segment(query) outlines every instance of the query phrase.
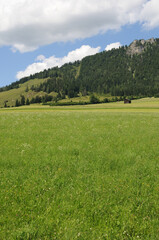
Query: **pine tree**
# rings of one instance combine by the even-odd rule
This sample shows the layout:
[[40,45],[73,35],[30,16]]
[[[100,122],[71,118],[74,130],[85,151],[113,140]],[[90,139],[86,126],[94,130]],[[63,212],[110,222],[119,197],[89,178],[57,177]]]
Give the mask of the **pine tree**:
[[5,101],[4,104],[4,108],[7,108],[7,102],[9,101]]
[[20,100],[21,105],[25,105],[25,98],[22,94],[21,97],[21,102]]
[[30,105],[30,102],[28,98],[26,100],[26,105]]
[[20,105],[20,101],[17,99],[16,98],[15,107],[21,106]]

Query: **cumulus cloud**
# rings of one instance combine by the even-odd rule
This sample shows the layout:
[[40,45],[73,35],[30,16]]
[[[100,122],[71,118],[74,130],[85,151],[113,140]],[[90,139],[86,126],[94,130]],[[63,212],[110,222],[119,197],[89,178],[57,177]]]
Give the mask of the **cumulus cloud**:
[[31,74],[33,74],[44,70],[45,69],[51,68],[56,66],[61,67],[63,64],[76,61],[81,59],[87,56],[93,55],[99,52],[101,47],[93,48],[88,45],[84,45],[80,48],[75,50],[68,53],[68,55],[61,58],[57,58],[54,56],[48,57],[50,58],[45,58],[45,56],[41,55],[36,58],[36,62],[30,65],[23,71],[19,71],[16,76],[18,80],[19,79],[20,79]]
[[44,61],[45,60],[45,56],[43,55],[39,55],[38,57],[37,55],[36,61]]
[[106,46],[105,50],[108,51],[112,49],[117,49],[122,46],[120,42],[115,42],[117,43],[112,43]]
[[148,29],[152,28],[159,27],[159,1],[157,0],[150,0],[152,1],[148,1],[144,6],[141,12],[140,16],[140,20],[144,25],[145,28],[150,28]]
[[54,42],[65,41],[69,41],[90,37],[99,33],[106,32],[107,30],[120,29],[123,25],[140,21],[141,23],[150,27],[154,27],[159,26],[159,20],[158,13],[159,5],[158,0],[135,0],[131,1],[125,0],[67,0],[33,0],[0,0],[0,46],[9,45],[14,52],[18,50],[21,52],[33,51],[40,46],[50,44]]

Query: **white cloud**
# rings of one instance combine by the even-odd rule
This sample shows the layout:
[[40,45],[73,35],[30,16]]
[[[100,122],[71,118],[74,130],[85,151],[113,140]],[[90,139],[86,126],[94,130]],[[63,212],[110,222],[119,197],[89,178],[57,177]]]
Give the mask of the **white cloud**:
[[71,41],[75,39],[79,39],[88,37],[114,29],[120,29],[123,25],[136,22],[138,21],[151,27],[159,26],[158,10],[159,6],[158,0],[134,0],[132,1],[124,0],[52,0],[0,0],[0,46],[9,45],[13,51],[19,50],[21,52],[33,51],[40,46],[50,44],[54,42],[65,41]]
[[84,45],[80,48],[75,50],[68,53],[68,55],[61,58],[57,58],[54,56],[48,57],[50,58],[45,58],[45,56],[41,55],[36,58],[36,61],[39,61],[30,65],[23,71],[19,71],[16,76],[18,80],[19,79],[20,79],[31,74],[33,74],[44,70],[45,69],[51,68],[56,66],[61,67],[63,64],[80,60],[85,57],[91,55],[93,55],[99,52],[100,51],[100,47],[94,48],[92,48],[88,45]]
[[152,28],[159,27],[159,1],[157,0],[151,0],[147,2],[144,6],[141,12],[140,16],[140,20],[143,24],[144,22],[144,27],[147,28],[151,29]]
[[36,59],[36,61],[44,61],[46,59],[44,55],[39,55]]
[[117,49],[122,46],[120,42],[115,42],[117,43],[112,43],[106,46],[105,50],[108,51],[112,49]]

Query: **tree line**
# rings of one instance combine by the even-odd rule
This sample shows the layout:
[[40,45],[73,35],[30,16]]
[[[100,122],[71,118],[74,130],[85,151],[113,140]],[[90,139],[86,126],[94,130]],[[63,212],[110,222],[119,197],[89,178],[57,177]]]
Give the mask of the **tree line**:
[[49,95],[46,94],[43,96],[42,97],[37,95],[36,97],[31,98],[31,100],[30,100],[23,95],[20,96],[20,100],[18,99],[16,99],[15,103],[15,107],[23,106],[25,105],[29,105],[35,103],[45,103],[53,100],[53,97]]
[[46,94],[53,92],[57,93],[61,98],[65,98],[67,96],[70,98],[77,97],[80,93],[84,96],[91,93],[106,94],[111,94],[111,96],[159,96],[159,39],[156,39],[154,44],[147,44],[145,49],[142,54],[135,54],[133,55],[127,54],[129,47],[125,46],[118,49],[113,49],[110,51],[104,51],[95,55],[86,57],[81,61],[77,61],[74,63],[64,64],[61,68],[55,67],[24,78],[10,85],[0,89],[0,91],[16,88],[21,84],[35,78],[42,79],[46,79],[46,81],[36,86],[32,85],[30,89],[35,92],[43,92]]

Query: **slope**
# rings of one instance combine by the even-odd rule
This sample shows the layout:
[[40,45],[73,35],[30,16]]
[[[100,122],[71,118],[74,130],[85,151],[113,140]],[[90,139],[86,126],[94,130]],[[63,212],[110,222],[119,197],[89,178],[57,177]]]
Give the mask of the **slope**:
[[136,40],[129,45],[131,46],[124,46],[118,49],[113,49],[107,52],[105,51],[92,56],[87,57],[80,61],[63,65],[61,68],[56,67],[24,78],[10,85],[0,89],[0,105],[4,104],[4,100],[8,100],[10,105],[15,103],[15,100],[22,94],[26,95],[25,91],[23,87],[29,83],[29,96],[49,94],[55,93],[59,97],[58,99],[67,97],[72,98],[78,97],[80,95],[86,96],[93,92],[99,94],[108,94],[112,96],[159,96],[159,39],[152,39],[146,40]]

